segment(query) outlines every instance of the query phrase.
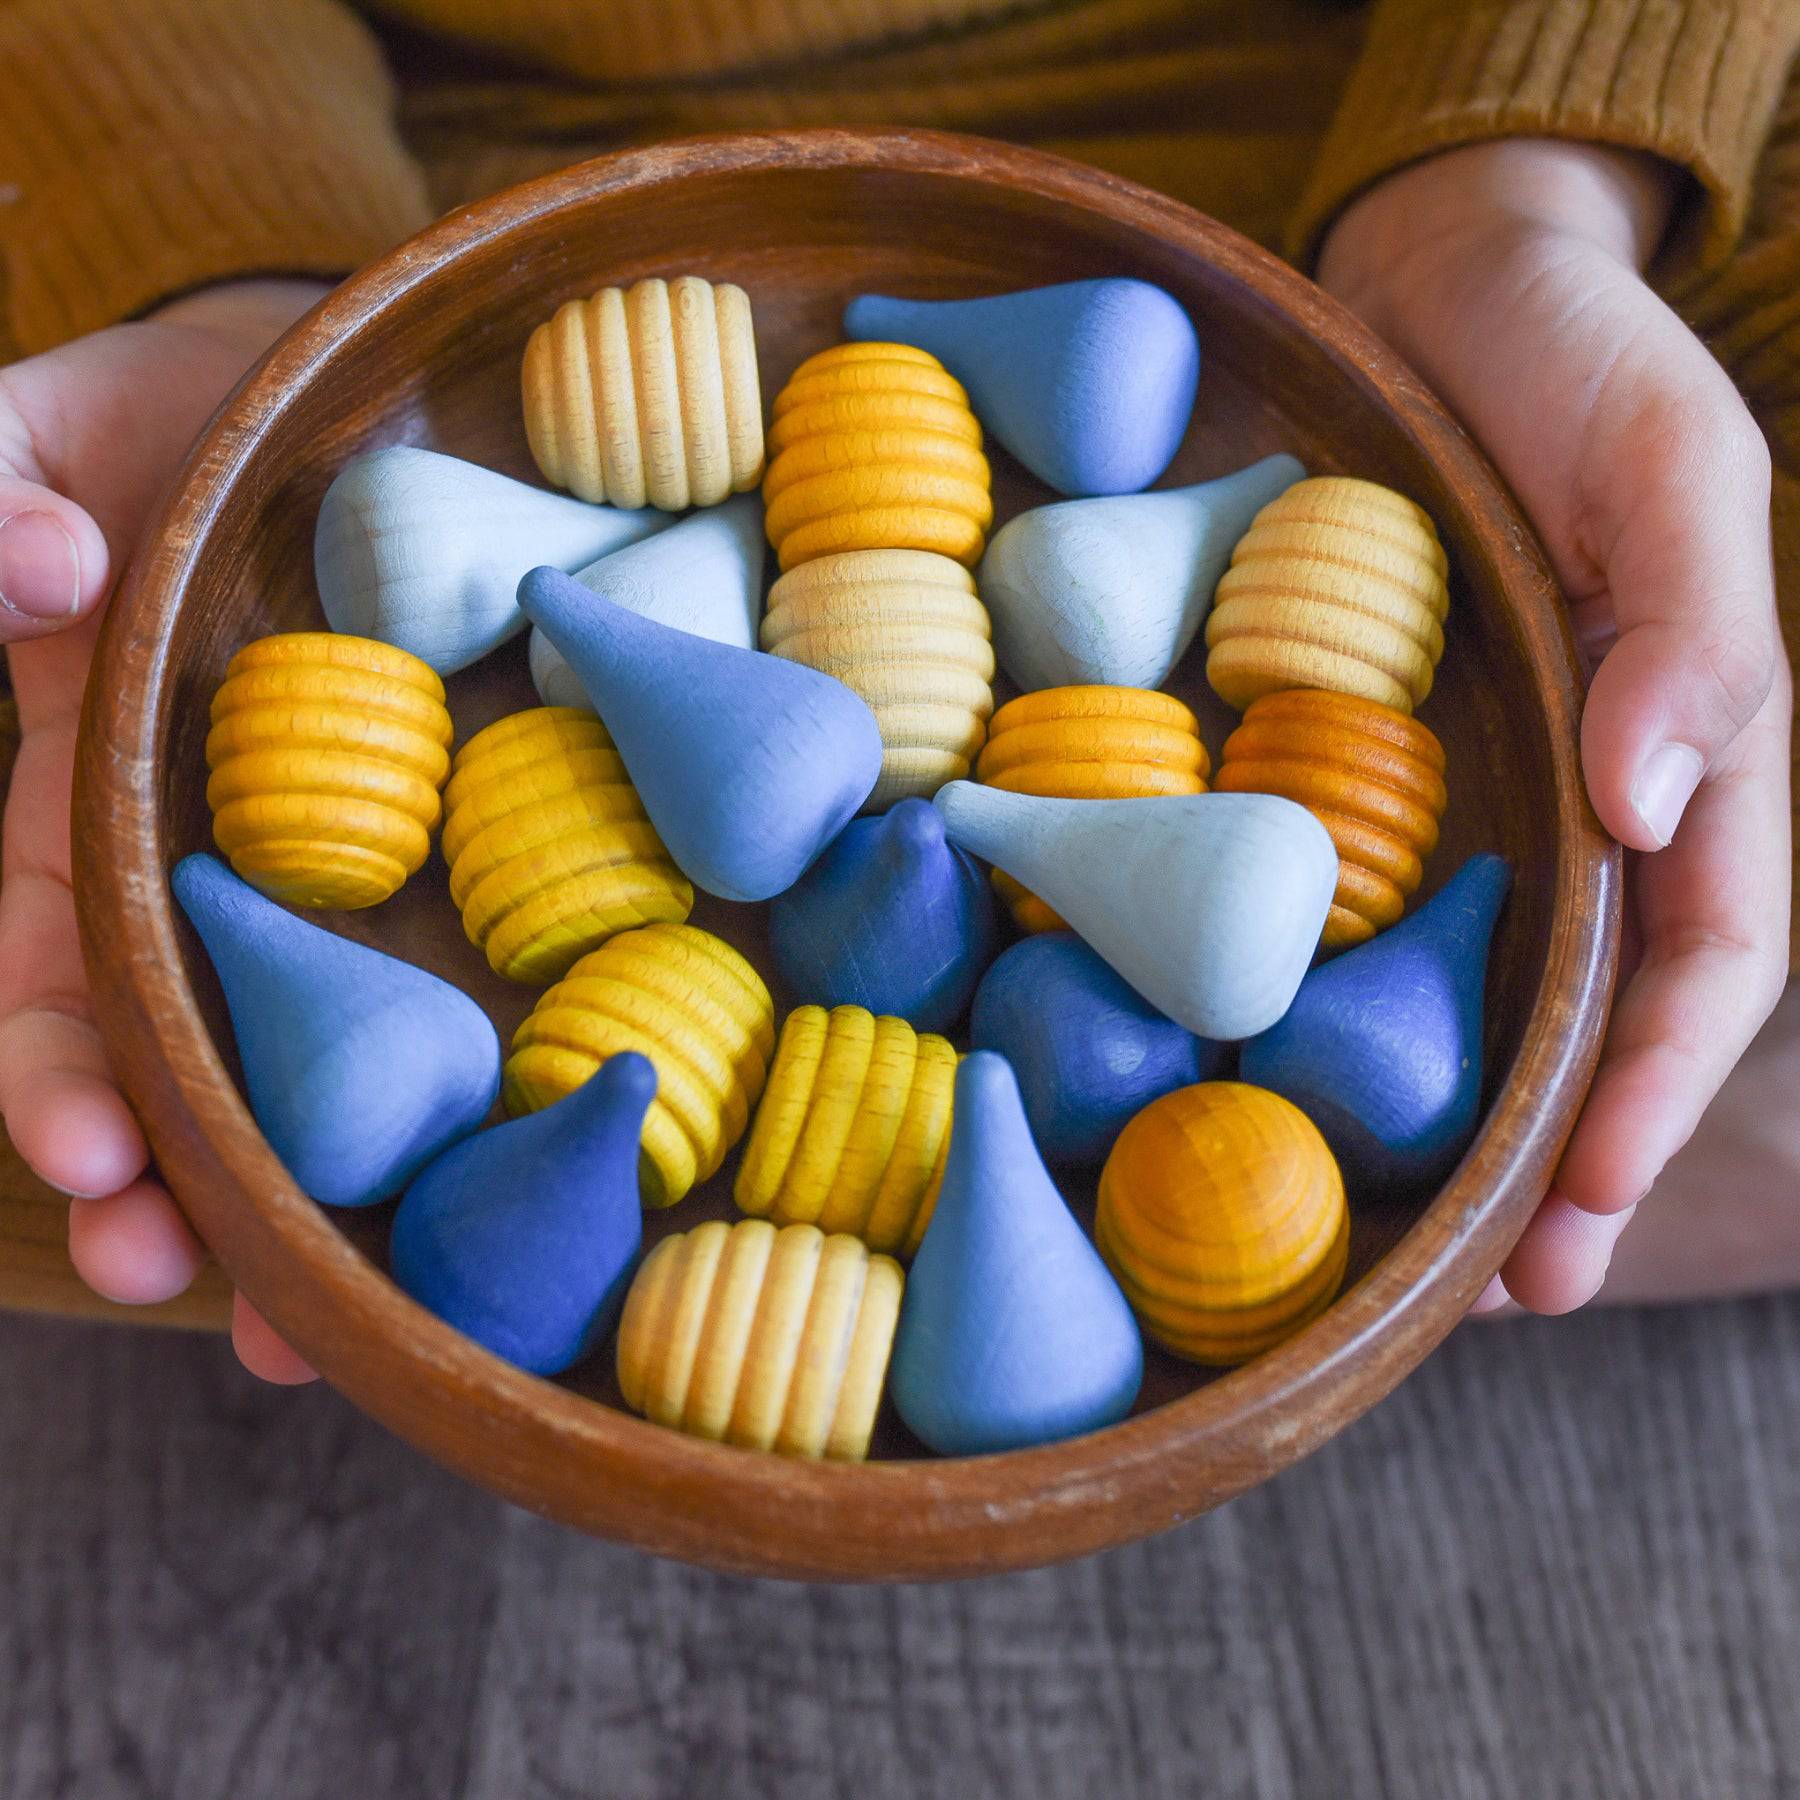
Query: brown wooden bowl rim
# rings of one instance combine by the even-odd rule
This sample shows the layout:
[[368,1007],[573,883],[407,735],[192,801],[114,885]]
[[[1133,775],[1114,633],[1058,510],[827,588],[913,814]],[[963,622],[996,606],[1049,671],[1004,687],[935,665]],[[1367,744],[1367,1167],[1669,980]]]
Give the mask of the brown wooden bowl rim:
[[[343,284],[286,333],[218,411],[145,534],[102,629],[82,724],[74,823],[77,898],[98,1017],[159,1159],[200,1156],[226,1182],[232,1205],[206,1208],[216,1254],[251,1302],[342,1392],[386,1424],[495,1491],[596,1533],[732,1571],[810,1576],[914,1579],[1028,1566],[1146,1535],[1248,1486],[1305,1453],[1383,1396],[1447,1334],[1498,1267],[1539,1200],[1593,1073],[1616,964],[1621,856],[1588,807],[1574,752],[1581,691],[1574,643],[1556,606],[1560,660],[1536,668],[1556,753],[1553,940],[1514,1065],[1460,1168],[1401,1240],[1323,1316],[1280,1348],[1190,1394],[1083,1439],[990,1457],[844,1465],[802,1463],[696,1440],[519,1372],[415,1305],[296,1187],[260,1135],[221,1058],[186,978],[158,819],[155,752],[172,699],[168,660],[174,620],[213,516],[273,419],[345,339],[478,240],[601,195],[711,175],[852,168],[1014,187],[1156,233],[1306,324],[1368,401],[1385,408],[1450,477],[1492,497],[1492,524],[1472,509],[1468,524],[1512,605],[1555,606],[1555,584],[1529,525],[1479,451],[1398,357],[1295,270],[1217,222],[1134,183],[1039,152],[939,132],[812,129],[691,139],[597,158],[455,211]],[[545,1493],[544,1458],[583,1472],[581,1497]]]

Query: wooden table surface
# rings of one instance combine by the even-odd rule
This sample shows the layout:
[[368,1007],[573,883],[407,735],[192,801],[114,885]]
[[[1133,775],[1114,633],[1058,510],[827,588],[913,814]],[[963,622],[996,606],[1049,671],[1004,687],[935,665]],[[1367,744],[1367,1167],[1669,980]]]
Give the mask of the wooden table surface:
[[18,1317],[0,1322],[0,1800],[345,1800],[741,1800],[1165,1796],[1196,1800],[1759,1800],[1800,1788],[1800,1300],[1467,1327],[1390,1401],[1311,1460],[1230,1507],[1159,1540],[1059,1570],[935,1589],[829,1590],[716,1578],[576,1538],[440,1475],[325,1390],[281,1394],[250,1383],[215,1337]]

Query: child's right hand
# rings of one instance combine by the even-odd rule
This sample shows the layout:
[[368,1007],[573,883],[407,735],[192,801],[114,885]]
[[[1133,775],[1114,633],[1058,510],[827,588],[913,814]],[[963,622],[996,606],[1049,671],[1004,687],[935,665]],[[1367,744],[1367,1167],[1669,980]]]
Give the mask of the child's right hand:
[[[0,1115],[19,1154],[47,1182],[72,1195],[69,1248],[77,1269],[96,1291],[118,1301],[146,1303],[174,1296],[190,1283],[204,1253],[169,1194],[148,1174],[149,1147],[114,1082],[91,1014],[70,886],[70,794],[77,723],[102,601],[158,497],[207,418],[263,350],[325,291],[317,282],[267,279],[211,288],[173,303],[146,320],[115,327],[0,370],[0,643],[6,643],[23,738],[6,802],[0,881]],[[240,1301],[234,1334],[246,1366],[272,1380],[304,1379],[309,1372]]]

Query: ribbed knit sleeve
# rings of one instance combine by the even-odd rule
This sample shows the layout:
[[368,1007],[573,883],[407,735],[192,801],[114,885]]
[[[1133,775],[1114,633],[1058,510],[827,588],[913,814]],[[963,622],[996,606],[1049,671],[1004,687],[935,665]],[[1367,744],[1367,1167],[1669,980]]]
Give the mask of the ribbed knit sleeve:
[[391,86],[373,38],[345,8],[325,0],[0,0],[0,259],[3,263],[4,336],[20,353],[38,352],[209,281],[252,274],[343,274],[416,229],[430,217],[423,182],[395,132]]
[[1363,50],[1289,233],[1289,252],[1308,266],[1327,225],[1349,199],[1383,175],[1435,151],[1502,136],[1551,135],[1650,151],[1687,170],[1694,179],[1693,199],[1672,235],[1670,254],[1702,265],[1717,262],[1734,243],[1744,220],[1753,170],[1800,35],[1800,6],[1793,0],[1378,0]]

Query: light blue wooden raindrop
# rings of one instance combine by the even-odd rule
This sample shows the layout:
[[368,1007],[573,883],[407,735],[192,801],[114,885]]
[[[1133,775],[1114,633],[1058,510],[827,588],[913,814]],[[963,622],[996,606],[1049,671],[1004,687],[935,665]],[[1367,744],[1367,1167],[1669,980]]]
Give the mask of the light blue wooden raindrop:
[[951,1142],[942,1184],[925,1238],[908,1276],[892,1360],[889,1389],[907,1426],[931,1448],[946,1455],[984,1454],[1057,1441],[1110,1425],[1127,1415],[1142,1383],[1143,1355],[1140,1331],[1121,1290],[1051,1181],[1033,1145],[1012,1071],[1002,1057],[976,1050],[961,1062],[956,1079]]
[[972,1046],[1005,1056],[1017,1077],[1026,1116],[1039,1151],[1048,1161],[1092,1168],[1104,1161],[1123,1126],[1151,1101],[1176,1088],[1223,1077],[1231,1060],[1231,1047],[1200,1038],[1155,1010],[1071,931],[1033,935],[1009,948],[991,965],[976,992],[969,1028]]
[[1087,280],[971,300],[931,302],[867,294],[852,301],[844,312],[844,332],[853,340],[904,342],[932,353],[964,384],[978,419],[1012,455],[1054,489],[1069,496],[1136,493],[1161,476],[1179,448],[1193,410],[1201,353],[1192,322],[1178,300],[1158,287],[1129,277]]
[[1398,925],[1311,971],[1281,1023],[1241,1046],[1241,1079],[1282,1094],[1306,1111],[1326,1138],[1354,1189],[1365,1194],[1420,1191],[1446,1178],[1474,1132],[1482,1084],[1482,1037],[1486,974],[1494,929],[1511,882],[1510,867],[1502,857],[1485,853],[1471,858],[1437,895]]
[[209,855],[189,855],[172,872],[173,893],[201,938],[225,993],[252,1113],[274,1151],[303,1190],[325,1205],[367,1206],[398,1193],[424,1164],[476,1129],[494,1104],[500,1080],[500,1048],[491,1022],[473,1000],[432,974],[296,917],[253,889]]
[[643,1227],[638,1174],[642,1121],[656,1090],[655,1072],[646,1057],[628,1051],[607,1058],[593,1077],[547,1109],[517,1118],[455,1146],[410,1185],[395,1214],[390,1249],[392,1276],[415,1300],[499,1356],[533,1373],[554,1376],[590,1355],[617,1317],[639,1252]]
[[[568,662],[612,735],[650,818],[675,861],[696,885],[727,900],[767,900],[792,885],[856,812],[873,788],[883,758],[879,727],[866,704],[840,682],[805,665],[672,629],[609,599],[604,581],[592,590],[554,569],[537,569],[520,582],[519,604]],[[609,560],[613,580],[628,577],[634,557],[625,552]]]
[[960,1020],[999,940],[996,906],[990,882],[970,858],[947,842],[941,818],[928,801],[909,797],[882,816],[853,820],[805,875],[772,905],[769,917],[770,946],[780,978],[800,1003],[856,1006],[905,1019],[918,1030],[946,1033]]

